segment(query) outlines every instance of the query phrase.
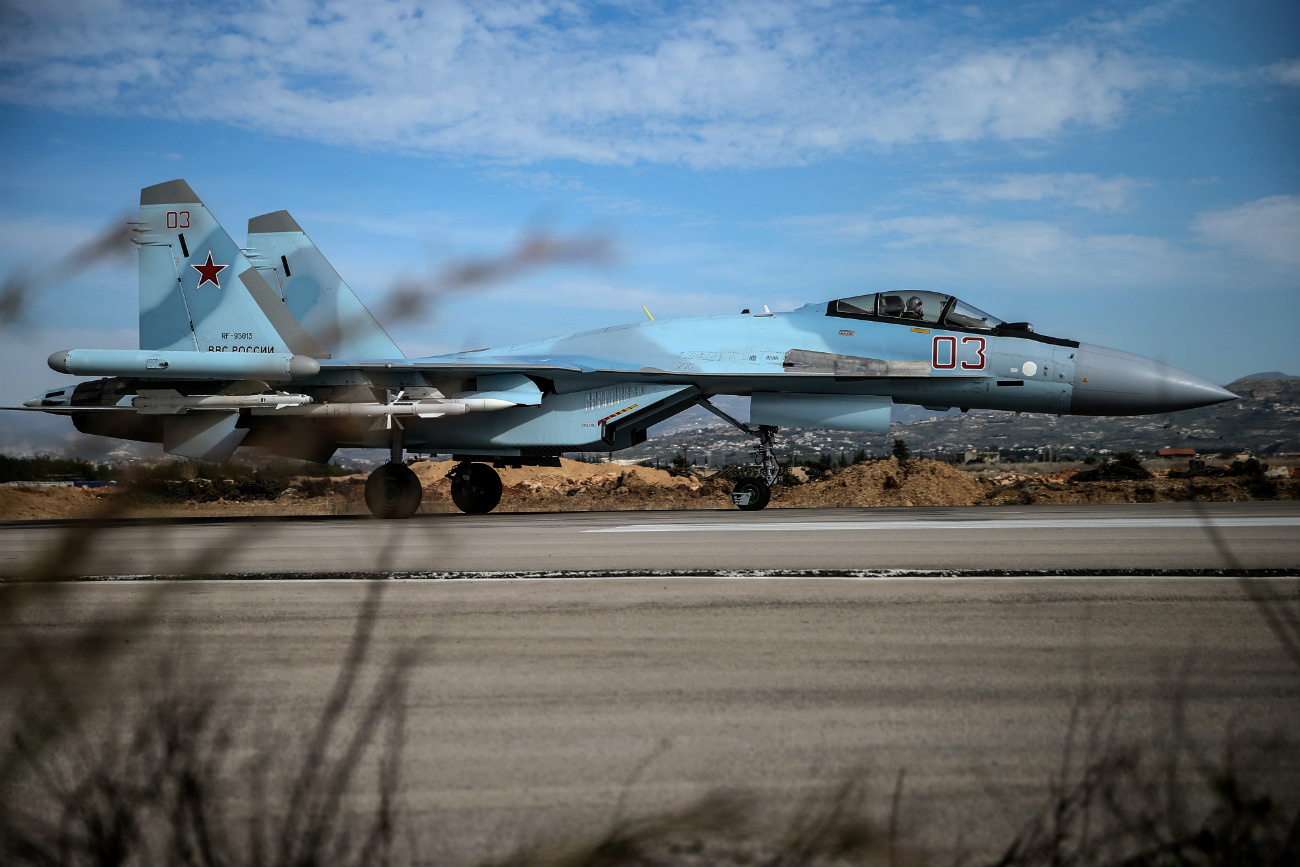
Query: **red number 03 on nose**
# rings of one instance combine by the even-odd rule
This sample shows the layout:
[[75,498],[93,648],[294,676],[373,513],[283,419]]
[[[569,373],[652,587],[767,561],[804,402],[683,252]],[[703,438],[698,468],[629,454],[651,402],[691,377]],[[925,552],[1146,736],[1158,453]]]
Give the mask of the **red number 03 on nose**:
[[983,370],[986,365],[985,351],[986,347],[986,338],[978,336],[969,336],[960,338],[961,352],[958,348],[958,338],[954,336],[934,336],[932,343],[932,367],[937,370],[953,370],[959,366],[965,370]]

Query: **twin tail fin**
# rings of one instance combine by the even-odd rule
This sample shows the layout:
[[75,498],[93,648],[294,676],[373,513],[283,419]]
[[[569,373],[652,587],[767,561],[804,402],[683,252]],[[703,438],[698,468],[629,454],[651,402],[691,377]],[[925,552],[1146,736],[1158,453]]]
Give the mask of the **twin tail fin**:
[[269,285],[185,181],[179,179],[141,189],[139,218],[133,236],[140,249],[139,284],[139,342],[140,349],[207,352],[286,353],[320,358],[329,356],[293,315],[277,291]]

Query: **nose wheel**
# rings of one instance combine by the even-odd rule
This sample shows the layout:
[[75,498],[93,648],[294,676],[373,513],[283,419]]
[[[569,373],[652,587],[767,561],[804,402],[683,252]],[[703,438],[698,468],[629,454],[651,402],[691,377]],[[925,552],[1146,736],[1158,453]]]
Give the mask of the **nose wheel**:
[[422,497],[422,489],[419,479],[411,469],[402,463],[388,463],[380,466],[369,475],[365,488],[365,501],[371,513],[376,517],[400,519],[410,517],[419,507]]
[[447,476],[451,481],[451,496],[456,506],[464,512],[472,514],[490,513],[499,503],[502,495],[502,483],[498,473],[490,466],[465,461],[458,464]]
[[748,511],[756,511],[765,508],[771,500],[771,488],[763,478],[754,476],[741,478],[734,487],[731,496],[734,505],[741,510]]

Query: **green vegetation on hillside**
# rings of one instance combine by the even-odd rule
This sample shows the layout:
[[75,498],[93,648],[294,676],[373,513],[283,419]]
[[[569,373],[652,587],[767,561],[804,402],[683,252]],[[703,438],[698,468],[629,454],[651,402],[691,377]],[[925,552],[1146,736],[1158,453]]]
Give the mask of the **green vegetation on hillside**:
[[16,458],[0,454],[0,482],[39,481],[49,481],[64,478],[72,478],[80,480],[105,480],[115,478],[113,466],[106,464],[98,465],[79,458],[68,458],[39,455],[29,458]]

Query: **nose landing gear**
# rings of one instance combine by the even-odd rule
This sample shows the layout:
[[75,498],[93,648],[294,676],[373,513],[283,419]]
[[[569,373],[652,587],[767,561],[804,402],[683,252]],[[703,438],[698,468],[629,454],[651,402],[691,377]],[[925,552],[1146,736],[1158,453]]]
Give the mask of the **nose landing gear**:
[[740,478],[733,488],[731,496],[734,505],[741,510],[752,511],[761,510],[769,504],[771,497],[771,488],[781,480],[781,469],[774,452],[774,441],[778,428],[770,425],[761,425],[756,429],[752,428],[719,409],[706,399],[701,397],[699,404],[725,421],[746,433],[759,438],[752,451],[758,474]]
[[[769,504],[771,497],[771,488],[780,480],[781,472],[779,464],[775,456],[773,445],[777,428],[773,426],[760,426],[756,434],[759,441],[754,447],[754,456],[758,471],[757,475],[740,478],[734,487],[731,495],[733,503],[741,510],[750,511],[761,510]],[[746,432],[755,433],[751,428]]]

